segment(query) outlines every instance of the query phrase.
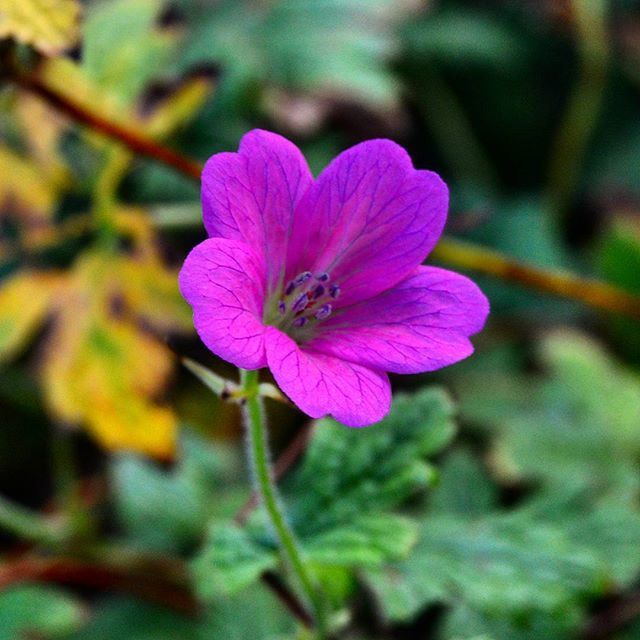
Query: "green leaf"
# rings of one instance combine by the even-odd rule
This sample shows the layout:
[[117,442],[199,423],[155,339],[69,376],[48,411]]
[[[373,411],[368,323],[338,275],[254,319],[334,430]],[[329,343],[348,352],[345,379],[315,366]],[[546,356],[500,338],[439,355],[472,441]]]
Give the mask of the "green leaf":
[[422,20],[409,24],[403,32],[408,55],[426,61],[435,59],[444,62],[462,65],[477,64],[499,69],[506,67],[521,66],[526,59],[528,52],[521,34],[509,24],[495,16],[477,11],[451,10],[426,15]]
[[636,576],[640,566],[637,548],[640,543],[640,515],[610,500],[589,506],[569,501],[553,504],[541,499],[509,513],[497,512],[474,518],[461,515],[431,514],[423,522],[419,541],[411,556],[401,563],[368,571],[366,577],[389,619],[401,621],[410,620],[430,603],[463,603],[473,610],[491,616],[514,620],[541,612],[552,616],[561,615],[576,608],[586,596],[602,595],[611,585],[624,586]]
[[123,597],[110,597],[99,602],[89,622],[82,630],[64,639],[67,640],[113,640],[124,637],[129,640],[201,640],[200,627],[198,620],[175,613],[167,608]]
[[[606,279],[631,292],[640,293],[640,280],[637,276],[640,272],[640,226],[632,219],[626,220],[622,219],[616,221],[605,234],[598,249],[598,259],[600,271]],[[625,353],[637,363],[640,363],[640,322],[621,317],[611,317],[610,322],[613,336]]]
[[95,5],[89,10],[84,26],[84,34],[82,66],[87,75],[104,91],[119,97],[123,105],[129,106],[149,81],[161,72],[174,52],[177,41],[177,33],[159,30],[155,22],[163,6],[162,0],[116,0]]
[[385,64],[398,44],[392,28],[408,11],[390,0],[281,0],[257,5],[249,0],[226,0],[191,15],[192,34],[183,56],[182,66],[208,60],[220,61],[230,73],[232,83],[237,76],[295,90],[331,92],[341,95],[348,90],[350,96],[377,105],[387,105],[396,99],[398,86]]
[[452,421],[453,405],[443,390],[430,388],[412,395],[399,394],[395,397],[391,412],[382,422],[365,431],[350,429],[330,419],[321,420],[314,426],[314,434],[301,467],[287,486],[288,505],[294,527],[302,537],[309,537],[334,528],[350,524],[354,518],[369,513],[379,513],[398,507],[408,498],[431,485],[435,477],[434,471],[423,460],[441,451],[451,440],[456,430]]
[[205,599],[234,594],[256,581],[264,571],[275,567],[278,561],[275,550],[269,550],[261,546],[252,539],[245,529],[234,523],[222,524],[213,523],[204,550],[193,563],[193,571],[199,593]]
[[462,516],[475,517],[493,509],[497,503],[497,491],[484,469],[476,458],[466,451],[454,451],[446,460],[440,472],[440,481],[430,500],[430,505],[433,510],[438,512],[456,514]]
[[364,567],[378,565],[386,561],[403,558],[407,555],[417,540],[417,525],[412,521],[396,514],[378,514],[361,517],[351,523],[315,536],[305,546],[306,555],[312,561],[323,565]]
[[14,640],[32,635],[44,638],[60,638],[80,626],[83,618],[83,612],[80,604],[62,591],[49,587],[26,584],[9,588],[0,593],[0,640]]
[[[589,487],[600,492],[622,492],[633,496],[640,488],[636,462],[640,454],[640,431],[637,427],[640,410],[640,381],[637,375],[619,364],[597,344],[576,333],[558,332],[548,336],[541,344],[539,358],[546,372],[542,375],[525,375],[512,372],[495,375],[508,384],[502,385],[470,376],[458,385],[464,417],[482,423],[495,434],[491,457],[492,464],[497,473],[510,479],[534,479],[559,487],[567,485]],[[501,409],[496,423],[489,419],[492,411],[476,410],[483,405],[499,405]],[[492,393],[486,394],[489,383]]]
[[115,507],[117,516],[127,535],[149,548],[160,551],[179,550],[192,544],[204,534],[209,519],[227,496],[220,491],[229,487],[227,467],[235,461],[225,459],[224,452],[220,447],[215,452],[209,443],[189,430],[184,430],[179,445],[177,464],[172,471],[166,471],[144,457],[128,454],[113,456],[111,471],[115,492]]
[[580,623],[582,612],[577,609],[567,610],[560,615],[553,616],[541,614],[537,612],[522,616],[515,620],[507,618],[498,614],[493,615],[475,610],[466,605],[462,604],[454,607],[445,620],[443,638],[461,638],[471,634],[478,634],[480,638],[491,640],[557,640],[575,637],[575,630]]

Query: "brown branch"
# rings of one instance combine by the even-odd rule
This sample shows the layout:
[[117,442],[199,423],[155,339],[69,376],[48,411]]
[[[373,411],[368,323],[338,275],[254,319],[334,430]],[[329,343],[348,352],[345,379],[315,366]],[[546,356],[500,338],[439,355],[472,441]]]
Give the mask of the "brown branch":
[[177,560],[173,563],[179,570],[176,575],[169,575],[163,568],[164,563],[158,563],[145,569],[133,567],[128,568],[102,561],[86,561],[68,557],[43,557],[33,554],[29,554],[0,565],[0,591],[18,583],[36,581],[87,588],[121,591],[148,601],[165,606],[184,614],[195,615],[199,609],[199,604],[188,588],[187,571],[183,564]]
[[138,154],[152,158],[164,164],[172,167],[181,173],[200,181],[202,167],[200,163],[170,149],[141,134],[132,128],[113,122],[90,110],[47,84],[35,75],[26,75],[19,72],[11,77],[19,86],[41,98],[56,109],[76,121],[84,124],[108,137],[116,139],[132,151]]
[[490,249],[449,238],[443,238],[432,253],[431,257],[463,269],[467,269],[541,292],[576,301],[601,310],[622,314],[640,320],[640,297],[605,282],[583,278],[567,272],[553,271],[523,264]]
[[[432,255],[454,267],[468,269],[534,290],[576,301],[604,311],[618,313],[640,319],[640,297],[612,285],[600,281],[587,279],[568,273],[561,273],[524,264],[491,250],[471,244],[443,238]],[[185,175],[199,181],[202,170],[202,164],[153,141],[138,132],[110,121],[80,105],[70,97],[51,87],[37,77],[18,73],[13,77],[17,84],[45,100],[59,111],[88,126],[118,140],[134,152],[147,156],[173,168]]]

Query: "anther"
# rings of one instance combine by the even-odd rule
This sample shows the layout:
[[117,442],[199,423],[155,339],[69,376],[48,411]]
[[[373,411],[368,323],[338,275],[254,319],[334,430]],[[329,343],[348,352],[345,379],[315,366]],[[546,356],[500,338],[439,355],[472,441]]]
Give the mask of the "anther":
[[290,281],[286,286],[284,292],[286,296],[289,296],[293,291],[296,287],[296,285],[294,281]]
[[299,295],[293,303],[291,308],[293,312],[298,312],[303,310],[306,308],[308,301],[308,297],[306,293],[304,293]]
[[336,284],[332,284],[329,289],[329,293],[332,298],[335,299],[340,295],[340,286]]
[[310,279],[312,278],[312,273],[308,271],[307,271],[300,273],[293,281],[294,286],[298,286],[306,282]]
[[295,327],[300,327],[304,326],[307,322],[307,318],[303,316],[300,316],[295,319],[293,323]]
[[320,284],[321,285],[317,285],[313,291],[312,296],[313,299],[317,299],[324,295],[325,293],[325,288],[324,286]]
[[284,301],[280,301],[278,305],[278,307],[279,313],[284,315],[285,314],[287,309],[286,304]]
[[316,311],[315,316],[316,319],[321,320],[326,318],[332,313],[332,308],[331,304],[325,304]]
[[326,282],[329,280],[330,276],[327,272],[321,272],[323,273],[319,273],[315,276],[318,281],[322,282]]

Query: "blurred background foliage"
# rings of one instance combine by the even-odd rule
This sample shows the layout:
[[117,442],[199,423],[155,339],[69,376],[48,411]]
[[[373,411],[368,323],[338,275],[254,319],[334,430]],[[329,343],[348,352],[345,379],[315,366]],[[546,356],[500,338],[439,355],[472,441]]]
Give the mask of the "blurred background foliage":
[[[193,334],[189,310],[177,292],[176,271],[189,248],[203,237],[193,163],[182,171],[136,154],[121,136],[105,135],[105,123],[202,161],[216,151],[234,149],[243,133],[257,126],[281,132],[302,147],[315,173],[343,148],[369,137],[392,137],[408,149],[416,165],[440,171],[453,192],[448,234],[552,271],[569,270],[640,294],[640,4],[634,0],[95,0],[0,0],[0,469],[2,549],[0,568],[0,639],[289,640],[311,637],[288,608],[274,539],[260,508],[251,505],[236,406],[221,400],[178,362],[185,355],[232,379],[233,369],[209,355]],[[440,373],[395,380],[394,410],[381,425],[352,431],[326,418],[309,427],[290,406],[268,402],[275,449],[289,451],[282,487],[295,529],[332,602],[339,637],[349,640],[418,638],[444,640],[640,639],[640,323],[482,276],[478,278],[492,302],[492,316],[473,358]],[[217,393],[231,384],[199,372]],[[57,95],[70,100],[77,112],[61,109]]]

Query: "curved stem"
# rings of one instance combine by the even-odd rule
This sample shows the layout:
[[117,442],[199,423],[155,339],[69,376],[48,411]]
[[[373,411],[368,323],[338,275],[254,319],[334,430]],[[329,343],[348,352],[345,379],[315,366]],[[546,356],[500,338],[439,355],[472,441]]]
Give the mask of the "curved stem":
[[274,480],[266,436],[264,407],[262,398],[259,393],[258,371],[241,370],[241,383],[246,399],[243,411],[247,434],[251,465],[258,492],[268,515],[278,540],[282,557],[295,576],[313,610],[319,640],[326,638],[327,632],[323,598],[313,576],[305,562],[294,533],[286,519]]

